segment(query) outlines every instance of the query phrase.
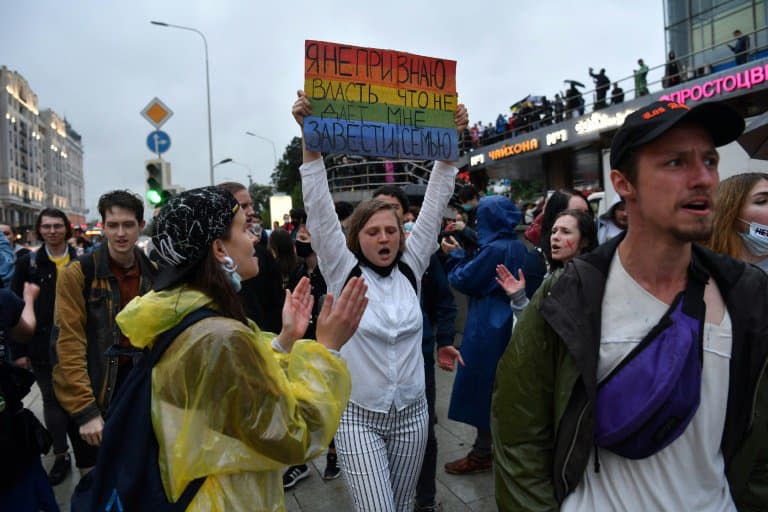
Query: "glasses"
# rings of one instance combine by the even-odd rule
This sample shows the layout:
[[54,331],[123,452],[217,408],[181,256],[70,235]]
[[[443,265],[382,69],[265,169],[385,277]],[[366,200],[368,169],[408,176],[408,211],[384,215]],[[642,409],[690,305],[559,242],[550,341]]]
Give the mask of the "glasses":
[[66,225],[62,224],[43,224],[39,226],[41,230],[47,230],[45,231],[52,230],[64,230]]

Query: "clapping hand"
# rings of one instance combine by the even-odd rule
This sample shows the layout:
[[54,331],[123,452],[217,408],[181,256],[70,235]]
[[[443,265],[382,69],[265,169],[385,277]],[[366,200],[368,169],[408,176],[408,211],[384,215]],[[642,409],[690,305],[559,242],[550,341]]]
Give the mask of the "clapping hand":
[[511,296],[520,290],[525,288],[526,283],[522,269],[518,269],[518,278],[516,279],[514,275],[502,264],[496,266],[497,277],[496,280],[499,285],[503,288],[507,295]]
[[282,329],[277,339],[280,344],[289,353],[295,341],[303,336],[309,324],[314,298],[311,294],[311,288],[309,279],[303,276],[292,293],[289,289],[285,291],[285,300],[282,312]]
[[366,295],[367,287],[363,278],[354,277],[347,283],[338,299],[334,299],[332,294],[327,295],[318,318],[316,330],[317,336],[317,341],[329,349],[338,350],[344,345],[357,329],[368,303]]

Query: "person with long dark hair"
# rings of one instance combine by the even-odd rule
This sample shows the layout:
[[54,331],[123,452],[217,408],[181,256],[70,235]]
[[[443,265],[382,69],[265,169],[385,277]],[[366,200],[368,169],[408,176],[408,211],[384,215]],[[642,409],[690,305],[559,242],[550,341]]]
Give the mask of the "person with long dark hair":
[[565,210],[581,210],[586,212],[590,212],[589,206],[587,201],[579,191],[572,189],[562,189],[553,193],[546,202],[541,223],[541,235],[539,246],[546,259],[550,267],[553,263],[551,251],[551,233],[555,220],[560,213]]
[[[557,214],[550,238],[550,244],[553,262],[550,268],[555,272],[563,267],[574,258],[591,251],[598,245],[596,227],[590,214],[581,210],[565,210]],[[516,317],[529,303],[526,293],[526,283],[523,269],[518,269],[518,277],[514,276],[504,264],[499,264],[496,269],[497,273],[497,281],[509,297],[512,310]]]
[[232,194],[214,186],[182,192],[163,207],[156,221],[152,242],[165,264],[150,293],[133,300],[116,318],[120,328],[137,348],[151,347],[158,337],[201,308],[213,309],[218,315],[200,320],[179,333],[152,371],[152,422],[159,446],[160,472],[164,491],[169,501],[177,502],[189,482],[203,476],[207,477],[186,511],[233,510],[283,510],[282,468],[310,459],[323,450],[335,432],[350,391],[349,373],[337,352],[356,329],[367,303],[365,282],[352,278],[336,302],[329,295],[318,318],[317,341],[303,340],[313,302],[306,278],[292,292],[286,290],[281,332],[276,336],[261,332],[255,323],[247,319],[237,293],[241,280],[254,277],[259,270],[245,216]]

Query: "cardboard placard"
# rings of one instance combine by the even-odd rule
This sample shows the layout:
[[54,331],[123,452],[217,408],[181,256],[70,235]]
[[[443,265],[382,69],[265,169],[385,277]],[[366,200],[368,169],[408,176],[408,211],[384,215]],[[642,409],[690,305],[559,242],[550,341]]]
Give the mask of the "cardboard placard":
[[304,120],[304,137],[309,150],[331,153],[423,160],[456,160],[458,156],[458,139],[454,117],[457,104],[455,76],[456,61],[420,56],[402,52],[306,40],[305,45],[305,80],[304,89],[311,102],[313,115]]

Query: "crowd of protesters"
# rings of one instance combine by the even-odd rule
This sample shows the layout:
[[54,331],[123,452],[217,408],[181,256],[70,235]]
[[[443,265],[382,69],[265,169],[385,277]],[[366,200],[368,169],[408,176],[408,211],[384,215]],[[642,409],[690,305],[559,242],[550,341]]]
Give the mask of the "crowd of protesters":
[[[449,162],[435,162],[421,207],[413,207],[402,188],[385,184],[357,206],[332,200],[323,155],[304,148],[301,175],[305,209],[293,209],[271,231],[264,228],[246,188],[236,182],[190,190],[171,199],[154,218],[148,254],[136,247],[145,222],[141,198],[125,190],[106,192],[98,202],[106,242],[91,250],[77,251],[66,214],[50,207],[39,214],[35,228],[42,245],[34,250],[13,247],[14,231],[3,225],[0,240],[0,430],[3,453],[0,510],[58,510],[52,491],[76,467],[82,476],[72,500],[73,510],[154,509],[173,503],[185,510],[281,510],[284,492],[310,475],[306,461],[326,452],[325,480],[341,476],[356,511],[438,511],[435,367],[456,372],[447,417],[476,428],[475,442],[465,456],[444,464],[442,470],[455,475],[494,471],[496,501],[501,510],[765,510],[768,506],[768,416],[762,413],[768,401],[768,275],[768,174],[741,173],[718,184],[716,147],[732,141],[745,129],[743,119],[727,105],[712,103],[693,108],[658,101],[627,117],[612,141],[610,178],[617,195],[598,219],[579,190],[559,189],[540,202],[523,232],[524,211],[507,196],[481,194],[470,185],[454,191],[457,169]],[[20,402],[36,380],[43,398],[43,423]],[[466,295],[468,307],[460,347],[454,347],[458,295]],[[292,110],[299,127],[312,108],[301,91]],[[460,132],[469,124],[466,109],[460,105],[455,116]],[[46,475],[39,456],[53,449],[54,461]],[[609,82],[602,69],[596,76],[605,101]],[[459,210],[448,220],[442,216],[452,196]]]
[[[508,114],[500,113],[494,122],[477,122],[472,125],[462,138],[462,149],[468,151],[503,139],[512,137],[573,118],[585,115],[586,103],[580,88],[585,88],[584,84],[575,80],[565,80],[569,85],[567,89],[559,91],[551,99],[546,96],[530,96],[512,105]],[[625,102],[625,92],[617,82],[613,82],[613,88],[604,68],[597,73],[590,67],[588,73],[594,82],[592,111],[597,111],[612,105],[617,105]],[[664,68],[664,73],[661,83],[664,88],[674,87],[685,81],[689,74],[673,51],[669,51]],[[735,56],[734,65],[744,65],[750,58],[750,37],[735,29],[731,43],[724,43]],[[637,61],[637,68],[632,70],[634,98],[649,95],[648,76],[650,68],[640,57]]]

